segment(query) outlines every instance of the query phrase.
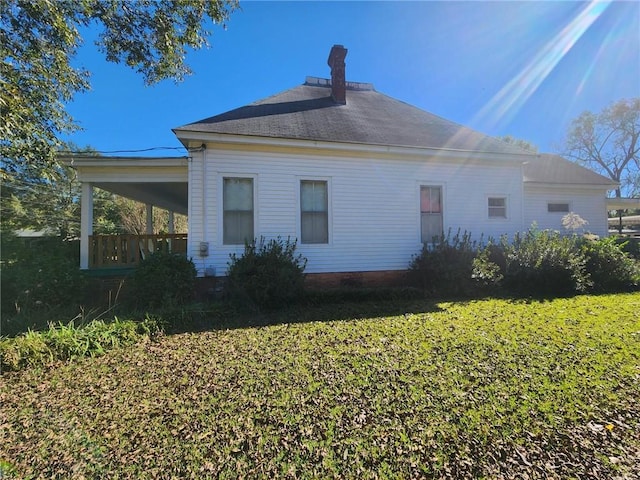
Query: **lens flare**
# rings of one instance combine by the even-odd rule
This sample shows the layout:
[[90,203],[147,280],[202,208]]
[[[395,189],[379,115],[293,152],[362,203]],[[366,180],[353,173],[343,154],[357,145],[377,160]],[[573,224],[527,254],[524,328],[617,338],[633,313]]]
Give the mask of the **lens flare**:
[[499,91],[478,113],[473,122],[480,122],[487,126],[494,126],[501,122],[508,121],[516,115],[518,111],[533,94],[563,58],[586,32],[590,27],[605,11],[609,6],[611,2],[592,1],[586,5],[582,11],[535,55],[531,62]]

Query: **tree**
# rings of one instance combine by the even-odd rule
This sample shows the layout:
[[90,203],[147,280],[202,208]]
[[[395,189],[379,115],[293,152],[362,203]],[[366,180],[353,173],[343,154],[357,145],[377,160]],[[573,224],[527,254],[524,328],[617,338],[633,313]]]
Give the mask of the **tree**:
[[[76,171],[69,166],[58,165],[48,168],[48,175],[44,177],[29,169],[3,172],[0,209],[3,233],[23,229],[42,230],[65,239],[78,237],[80,230],[80,196],[81,186],[77,179]],[[112,194],[96,188],[94,195],[94,232],[99,233],[117,233],[119,229],[121,214]],[[72,144],[65,144],[64,148],[76,151],[81,151],[86,155],[97,155],[96,151],[88,147],[80,148]]]
[[103,28],[96,43],[108,61],[125,64],[141,74],[147,85],[171,78],[178,81],[191,72],[185,61],[187,48],[198,49],[207,45],[211,32],[205,28],[208,22],[223,24],[238,6],[237,0],[141,0],[133,1],[111,0],[0,0],[0,119],[0,156],[3,160],[3,170],[15,172],[29,168],[40,169],[40,174],[47,174],[50,167],[56,163],[56,150],[60,147],[59,134],[75,131],[78,127],[63,106],[76,93],[89,89],[89,71],[72,67],[71,61],[82,43],[80,28],[101,24]]
[[497,137],[501,140],[505,142],[516,146],[533,153],[537,153],[539,148],[535,145],[525,140],[516,138],[510,135],[504,135],[506,136]]
[[564,148],[564,155],[580,163],[593,169],[619,183],[620,187],[616,191],[616,197],[640,195],[640,98],[618,100],[598,113],[586,111],[573,120],[569,128]]
[[[77,179],[77,171],[66,165],[58,165],[49,169],[47,178],[27,175],[23,172],[4,172],[0,208],[1,223],[3,234],[22,229],[27,229],[46,232],[64,239],[77,238],[80,233],[80,207],[81,184]],[[142,234],[146,233],[146,205],[95,187],[93,194],[93,232],[97,234],[112,234],[125,233]],[[155,207],[153,212],[154,234],[168,231],[169,212]],[[187,232],[187,216],[176,214],[174,218],[175,231],[182,233]],[[99,155],[90,147],[81,148],[67,142],[63,147],[67,150],[80,152],[84,155]]]
[[[146,205],[142,203],[120,196],[116,196],[113,200],[119,216],[119,225],[122,232],[140,235],[147,233],[147,228],[146,224],[147,220]],[[169,211],[159,208],[153,208],[153,219],[154,233],[168,232],[168,225]],[[185,215],[175,214],[174,219],[174,228],[177,233],[186,233],[188,230],[188,220]]]

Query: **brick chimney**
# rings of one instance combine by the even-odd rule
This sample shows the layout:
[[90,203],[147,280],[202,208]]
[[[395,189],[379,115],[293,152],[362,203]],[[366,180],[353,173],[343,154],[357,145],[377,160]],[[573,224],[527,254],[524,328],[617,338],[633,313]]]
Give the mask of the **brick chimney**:
[[335,102],[339,104],[346,104],[346,90],[345,67],[345,58],[348,50],[341,45],[334,45],[331,50],[328,60],[328,64],[331,68],[331,79],[332,97]]

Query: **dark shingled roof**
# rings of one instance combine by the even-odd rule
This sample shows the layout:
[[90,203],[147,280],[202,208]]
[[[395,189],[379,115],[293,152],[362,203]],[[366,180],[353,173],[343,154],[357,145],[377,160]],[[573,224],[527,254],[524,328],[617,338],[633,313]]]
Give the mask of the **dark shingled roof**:
[[528,154],[522,149],[437,116],[375,91],[370,84],[347,83],[347,105],[336,104],[331,98],[330,80],[308,78],[306,83],[246,106],[180,127],[174,130],[179,137],[181,132],[201,132],[316,141],[457,150],[496,153]]
[[524,182],[554,184],[568,184],[609,186],[614,189],[617,183],[610,179],[570,161],[569,161],[558,155],[550,154],[542,154],[534,158],[524,164]]

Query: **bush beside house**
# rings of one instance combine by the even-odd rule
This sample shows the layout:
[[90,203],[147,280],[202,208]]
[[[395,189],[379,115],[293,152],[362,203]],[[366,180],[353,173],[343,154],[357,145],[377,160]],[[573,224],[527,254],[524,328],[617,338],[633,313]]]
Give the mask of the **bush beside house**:
[[503,291],[518,295],[567,295],[585,292],[611,292],[632,290],[640,287],[640,264],[624,251],[625,245],[612,238],[592,239],[575,235],[562,235],[558,232],[533,228],[523,234],[517,234],[511,243],[505,236],[497,242],[491,241],[484,247],[478,248],[469,242],[467,233],[455,235],[451,241],[447,236],[439,244],[425,246],[419,255],[414,258],[410,266],[411,278],[415,286],[421,288],[427,295],[478,295],[489,290],[495,292]]
[[145,309],[170,307],[187,303],[194,298],[196,278],[197,274],[195,266],[191,260],[182,255],[159,251],[143,259],[131,278],[131,290],[132,302],[136,308]]
[[546,230],[541,231],[533,228],[523,234],[517,234],[511,244],[504,239],[500,243],[504,254],[503,286],[509,291],[524,295],[530,294],[553,295],[567,295],[587,291],[591,284],[589,275],[586,270],[586,260],[581,251],[579,237],[573,236],[563,236],[559,232]]
[[[640,264],[623,250],[627,245],[612,238],[593,240],[574,235],[562,236],[557,232],[532,229],[509,242],[505,238],[482,247],[472,241],[469,233],[449,234],[434,244],[425,246],[410,264],[409,277],[423,294],[430,296],[476,296],[487,293],[514,293],[518,295],[567,295],[584,292],[614,292],[638,289],[640,285]],[[145,314],[142,322],[96,320],[76,327],[72,324],[52,323],[42,332],[29,331],[16,337],[0,339],[0,362],[4,368],[17,369],[31,365],[40,365],[85,355],[97,355],[114,346],[129,344],[162,328],[176,328],[194,319],[187,305],[193,300],[196,272],[193,263],[185,257],[158,252],[144,260],[132,278],[132,297],[136,299],[135,307],[145,312],[151,309],[157,314],[151,317]],[[246,244],[242,255],[231,255],[226,286],[226,297],[242,305],[264,310],[276,309],[303,299],[306,259],[296,252],[296,242],[279,238],[267,241],[263,239]],[[45,255],[23,254],[2,266],[3,310],[10,305],[44,315],[47,309],[61,303],[81,301],[86,286],[84,278],[69,258],[53,249]],[[394,298],[394,292],[367,291],[362,300]],[[349,294],[317,297],[333,302],[342,298],[354,299],[353,289],[347,289]],[[415,297],[415,291],[401,291],[401,298]],[[15,292],[11,297],[7,300],[6,292]]]
[[420,253],[413,258],[409,267],[409,279],[414,285],[430,295],[446,295],[461,296],[471,295],[477,290],[478,285],[473,278],[473,261],[477,254],[478,244],[471,240],[471,235],[467,232],[462,233],[458,231],[454,236],[450,232],[435,240],[433,244],[424,244]]
[[226,291],[229,298],[236,301],[253,305],[261,309],[275,309],[300,299],[304,291],[304,271],[308,260],[296,253],[297,243],[289,238],[285,240],[279,237],[268,241],[263,238],[245,244],[244,251],[241,256],[231,254],[228,266]]

